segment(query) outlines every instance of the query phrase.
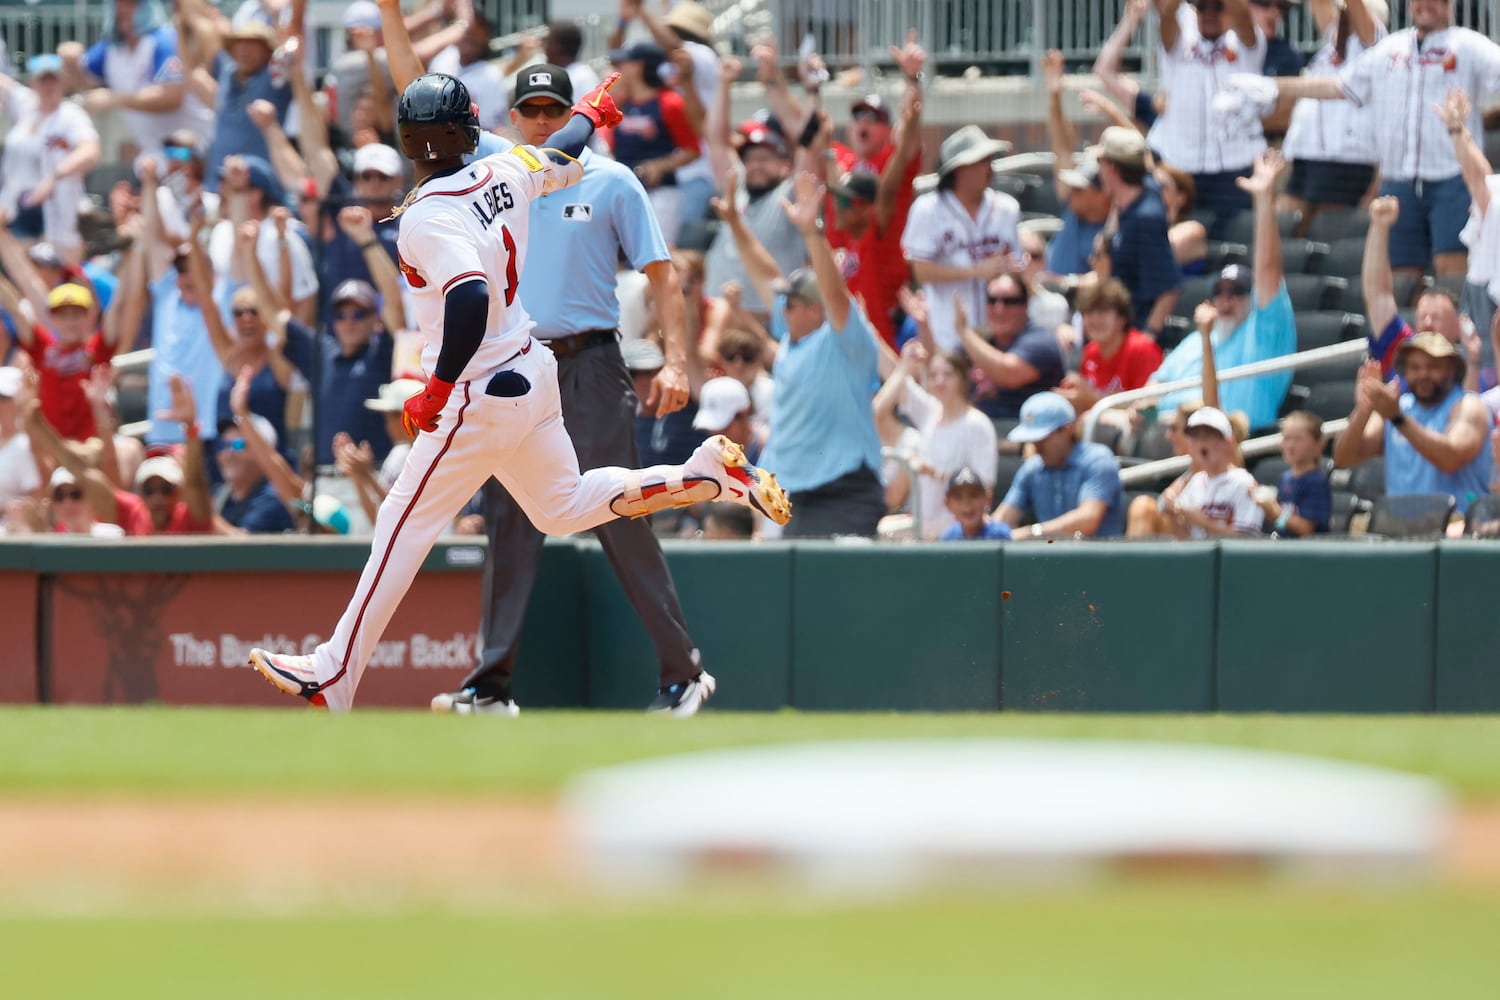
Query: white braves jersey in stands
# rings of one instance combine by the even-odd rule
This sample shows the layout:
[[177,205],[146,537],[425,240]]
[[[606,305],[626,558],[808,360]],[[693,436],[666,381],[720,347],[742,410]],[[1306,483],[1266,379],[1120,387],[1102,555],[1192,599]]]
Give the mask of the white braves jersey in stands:
[[[582,176],[582,168],[575,162],[562,167],[531,146],[516,146],[504,152],[479,159],[454,172],[431,178],[421,185],[401,215],[398,242],[399,266],[411,287],[409,319],[423,336],[422,364],[430,375],[434,370],[443,341],[445,296],[451,289],[467,281],[486,280],[490,287],[489,307],[484,338],[458,380],[465,381],[493,372],[528,344],[533,323],[518,297],[518,280],[525,262],[531,201],[545,193],[572,185]],[[549,266],[567,266],[565,261],[554,261]]]
[[[1015,197],[988,188],[977,216],[971,216],[953,192],[939,189],[919,196],[912,204],[900,244],[907,260],[915,260],[967,269],[999,254],[1021,254],[1018,227],[1022,213]],[[986,322],[986,281],[978,279],[923,284],[931,331],[938,346],[946,351],[961,347],[961,339],[955,327],[955,296],[963,301],[968,324],[978,330]]]
[[1166,109],[1148,131],[1148,144],[1169,164],[1195,174],[1239,171],[1248,167],[1267,145],[1259,120],[1251,128],[1226,135],[1218,128],[1211,101],[1232,74],[1262,72],[1267,50],[1265,38],[1257,27],[1254,46],[1246,45],[1233,30],[1212,41],[1203,38],[1197,27],[1196,14],[1185,4],[1178,11],[1179,36],[1173,50],[1160,49],[1160,89],[1166,93]]
[[[1308,160],[1358,164],[1374,164],[1379,160],[1372,109],[1358,107],[1351,102],[1302,99],[1294,107],[1282,148],[1283,153],[1289,161]],[[1335,46],[1339,24],[1335,18],[1324,35],[1324,44],[1307,65],[1304,76],[1327,78],[1337,77],[1343,67],[1351,64],[1367,50],[1358,36],[1351,33],[1347,43],[1347,53],[1341,57]],[[1383,24],[1375,25],[1377,45],[1389,33]]]
[[1480,112],[1488,97],[1500,89],[1500,46],[1468,28],[1452,28],[1430,33],[1419,44],[1414,28],[1392,34],[1343,68],[1339,76],[1339,87],[1354,104],[1371,106],[1382,180],[1438,180],[1460,175],[1461,169],[1445,126],[1432,107],[1444,104],[1450,87],[1462,87],[1473,100],[1469,126],[1474,135],[1483,136]]

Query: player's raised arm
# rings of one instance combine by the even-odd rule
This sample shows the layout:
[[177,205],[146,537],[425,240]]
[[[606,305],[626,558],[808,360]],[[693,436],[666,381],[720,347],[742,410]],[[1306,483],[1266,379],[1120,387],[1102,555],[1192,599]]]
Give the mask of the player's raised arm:
[[567,123],[550,137],[548,145],[542,149],[554,162],[567,166],[576,164],[576,160],[597,130],[613,127],[623,120],[623,116],[608,93],[622,75],[616,71],[573,105],[572,114]]

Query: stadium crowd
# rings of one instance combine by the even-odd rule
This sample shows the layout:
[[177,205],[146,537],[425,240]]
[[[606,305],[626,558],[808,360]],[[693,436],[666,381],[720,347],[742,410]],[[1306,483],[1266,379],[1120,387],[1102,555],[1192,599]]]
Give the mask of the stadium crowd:
[[[629,168],[668,244],[672,275],[621,264],[616,287],[621,355],[635,382],[637,464],[680,463],[707,434],[726,433],[782,479],[795,512],[785,529],[721,504],[656,517],[657,533],[684,537],[1179,538],[1340,533],[1368,514],[1370,532],[1452,534],[1495,523],[1500,277],[1500,176],[1484,156],[1485,109],[1500,93],[1500,45],[1453,22],[1452,0],[1409,0],[1410,25],[1396,30],[1384,0],[1131,0],[1087,79],[1068,76],[1060,52],[1044,59],[1049,149],[1015,149],[974,122],[923,142],[929,63],[915,31],[888,52],[903,88],[825,109],[828,66],[805,47],[793,66],[767,41],[740,58],[715,46],[713,16],[698,3],[621,0],[610,54],[623,121],[591,151]],[[577,25],[557,21],[496,56],[493,26],[465,0],[435,0],[403,14],[399,0],[354,0],[343,13],[344,49],[326,68],[311,65],[303,0],[247,0],[228,13],[205,0],[110,0],[104,40],[28,54],[0,84],[8,121],[0,186],[0,309],[8,338],[0,371],[0,497],[6,535],[60,532],[105,536],[359,531],[369,526],[408,449],[399,410],[423,378],[402,300],[408,279],[396,250],[397,210],[412,185],[394,138],[394,65],[408,57],[465,81],[486,128],[515,142],[599,81]],[[1368,354],[1220,382],[1223,370],[1352,340]],[[1160,45],[1155,91],[1121,69],[1126,46],[1153,17]],[[1306,64],[1277,32],[1292,2],[1314,19],[1324,43]],[[1182,379],[1202,383],[1083,417],[1105,396]],[[754,81],[766,107],[741,122],[731,116],[732,83]],[[561,358],[617,342],[607,327],[552,343]],[[1184,456],[1156,479],[1120,477],[1123,468]],[[556,225],[589,224],[603,205],[567,204]],[[458,534],[483,531],[483,495],[452,526]],[[1278,432],[1279,454],[1242,454],[1246,439]],[[106,149],[96,123],[108,113],[125,140]],[[567,266],[532,255],[518,287],[525,303],[530,269]],[[111,366],[118,356],[148,348],[145,368]],[[661,397],[680,380],[688,403],[676,410]],[[91,199],[87,180],[116,177]]]

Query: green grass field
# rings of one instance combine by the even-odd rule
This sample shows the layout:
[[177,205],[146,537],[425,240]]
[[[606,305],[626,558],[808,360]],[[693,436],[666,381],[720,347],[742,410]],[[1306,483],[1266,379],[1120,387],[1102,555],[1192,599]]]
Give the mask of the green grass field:
[[2,708],[0,717],[0,794],[101,792],[225,794],[254,793],[531,794],[555,792],[571,776],[591,768],[649,757],[720,747],[809,740],[932,737],[996,737],[1146,739],[1234,744],[1335,757],[1431,775],[1469,796],[1500,796],[1500,717],[1134,716],[985,714],[945,715],[713,714],[674,724],[637,714],[590,712],[527,712],[516,720],[456,719],[419,712],[364,712],[335,717],[311,711],[145,708]]
[[[915,898],[857,901],[724,889],[645,899],[579,896],[496,898],[491,905],[337,903],[287,918],[182,911],[144,901],[133,915],[44,917],[0,906],[0,994],[10,997],[419,997],[440,996],[761,998],[766,997],[1492,997],[1500,987],[1500,889],[1450,884],[1375,889],[1301,888],[1233,879],[1207,883],[1126,881],[1076,889],[947,892]],[[1500,799],[1500,718],[757,715],[709,714],[681,723],[624,714],[529,712],[519,720],[453,719],[418,713],[362,713],[336,718],[295,711],[25,708],[0,710],[0,814],[7,799],[123,797],[129,800],[312,797],[545,799],[583,770],[633,759],[724,746],[814,739],[985,736],[1151,739],[1227,743],[1332,756],[1432,775],[1474,802]],[[462,879],[467,863],[432,845],[432,878]],[[295,844],[266,845],[295,863]]]

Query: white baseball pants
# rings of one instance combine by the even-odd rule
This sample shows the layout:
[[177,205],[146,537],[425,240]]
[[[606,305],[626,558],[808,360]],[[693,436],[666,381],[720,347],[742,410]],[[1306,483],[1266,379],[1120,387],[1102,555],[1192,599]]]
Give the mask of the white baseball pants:
[[[557,536],[586,530],[616,517],[609,504],[625,491],[625,476],[634,471],[608,466],[580,474],[579,463],[562,418],[555,356],[543,345],[533,340],[528,351],[500,369],[518,372],[532,384],[526,395],[508,398],[485,395],[492,374],[456,386],[434,433],[422,432],[414,443],[402,472],[377,513],[371,552],[353,597],[330,639],[316,648],[314,669],[330,710],[348,710],[368,659],[436,539],[491,475],[498,479],[540,531]],[[658,482],[681,474],[680,467],[659,466],[640,472],[644,482]]]

